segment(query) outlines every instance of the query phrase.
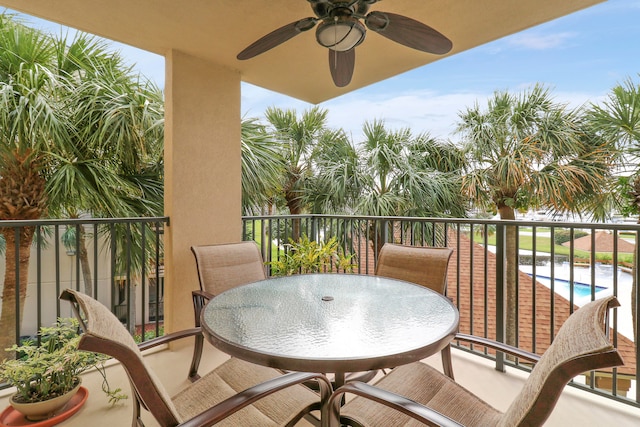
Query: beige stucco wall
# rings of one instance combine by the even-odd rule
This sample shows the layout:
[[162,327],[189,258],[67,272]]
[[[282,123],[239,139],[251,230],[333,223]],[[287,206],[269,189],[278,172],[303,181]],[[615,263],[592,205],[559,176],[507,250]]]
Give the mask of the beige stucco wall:
[[198,284],[194,258],[190,250],[191,245],[239,241],[241,236],[240,74],[235,70],[228,69],[178,51],[172,51],[166,54],[165,115],[165,214],[170,217],[170,225],[165,228],[165,324],[169,332],[193,326],[193,314],[191,290],[198,288]]

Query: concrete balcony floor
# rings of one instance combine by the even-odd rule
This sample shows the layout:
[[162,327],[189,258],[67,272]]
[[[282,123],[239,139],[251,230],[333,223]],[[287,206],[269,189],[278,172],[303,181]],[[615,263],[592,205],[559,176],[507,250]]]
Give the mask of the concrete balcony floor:
[[[545,425],[554,427],[579,426],[583,427],[598,426],[634,427],[640,425],[640,409],[629,406],[567,386],[562,396],[550,418]],[[489,361],[466,353],[453,350],[453,365],[457,381],[495,407],[504,410],[520,390],[527,373],[509,367],[506,373],[497,372]],[[66,427],[118,427],[131,425],[132,407],[131,398],[111,407],[101,389],[101,377],[96,372],[89,372],[83,378],[83,385],[89,389],[89,399],[79,412],[62,424]],[[186,373],[190,364],[192,347],[188,344],[181,347],[150,352],[146,356],[146,360],[166,387],[169,393],[173,394],[188,384]],[[127,378],[122,368],[117,363],[113,363],[106,369],[111,387],[120,387],[131,395]],[[201,372],[206,372],[225,360],[228,356],[209,345],[205,345],[205,352],[202,359]],[[0,391],[0,408],[6,408],[12,389]],[[158,426],[149,413],[143,413],[143,419],[147,427]],[[441,369],[439,356],[434,356],[424,361]],[[306,421],[300,421],[299,426],[310,426]]]

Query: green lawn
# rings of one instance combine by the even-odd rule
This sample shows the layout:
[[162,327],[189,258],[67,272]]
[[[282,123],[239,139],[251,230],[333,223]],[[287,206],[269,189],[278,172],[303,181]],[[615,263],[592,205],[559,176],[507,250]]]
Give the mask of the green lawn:
[[[544,236],[536,236],[536,252],[550,253],[552,245],[555,249],[555,255],[570,255],[570,248],[562,245],[554,244],[550,237]],[[519,238],[519,248],[525,250],[533,250],[533,236],[526,234],[521,234]],[[580,260],[584,259],[588,260],[591,255],[589,251],[578,250],[574,250],[574,258]],[[605,262],[610,262],[613,254],[596,252],[596,261]],[[631,263],[633,259],[632,254],[618,254],[618,261]],[[476,234],[473,239],[477,243],[484,244],[484,239],[481,235]],[[487,240],[489,245],[495,245],[496,239],[496,235],[490,235]]]
[[[262,246],[262,237],[263,235],[262,230],[263,220],[258,220],[251,223],[251,227],[247,226],[247,230],[253,233],[252,236],[254,241],[260,246]],[[278,246],[272,242],[269,243],[271,249],[272,259],[276,259],[278,254],[279,250]]]

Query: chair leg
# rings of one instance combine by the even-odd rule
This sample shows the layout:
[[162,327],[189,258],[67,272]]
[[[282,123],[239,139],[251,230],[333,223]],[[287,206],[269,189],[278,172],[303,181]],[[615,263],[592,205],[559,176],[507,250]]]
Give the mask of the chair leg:
[[188,377],[191,382],[197,381],[200,377],[198,370],[201,359],[203,348],[203,339],[204,339],[202,335],[196,335],[194,345],[194,351]]
[[137,394],[134,398],[133,413],[133,420],[132,427],[145,427],[141,419],[140,400],[139,402]]
[[446,375],[454,381],[454,375],[452,366],[451,353],[451,346],[447,345],[444,349],[441,350],[441,357],[443,366],[443,370]]

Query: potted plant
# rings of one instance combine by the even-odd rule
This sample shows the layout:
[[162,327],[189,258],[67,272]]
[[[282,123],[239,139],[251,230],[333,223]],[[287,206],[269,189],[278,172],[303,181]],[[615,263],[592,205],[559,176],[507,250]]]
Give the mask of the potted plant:
[[78,319],[59,319],[53,326],[39,328],[39,344],[30,339],[19,345],[13,346],[6,351],[16,352],[16,359],[5,359],[0,366],[0,379],[15,387],[17,391],[11,398],[10,402],[14,409],[20,412],[30,421],[42,420],[57,414],[80,388],[80,374],[95,367],[103,378],[102,388],[109,398],[110,403],[113,404],[126,397],[120,389],[110,390],[103,363],[109,357],[77,349],[80,337],[78,330]]

